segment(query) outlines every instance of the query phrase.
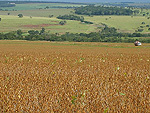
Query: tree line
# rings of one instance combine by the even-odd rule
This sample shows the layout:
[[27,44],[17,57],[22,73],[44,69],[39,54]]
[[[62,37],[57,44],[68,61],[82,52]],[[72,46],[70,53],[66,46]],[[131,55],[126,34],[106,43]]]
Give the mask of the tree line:
[[11,4],[7,1],[0,1],[0,7],[15,7],[16,5],[15,4]]
[[58,19],[71,20],[84,21],[84,17],[83,16],[79,17],[81,16],[69,15],[65,14],[67,15],[60,15],[57,17]]
[[[59,2],[55,1],[57,2],[53,1],[48,1],[44,0],[46,1],[38,0],[34,0],[36,1],[30,0],[12,0],[13,3],[20,4],[34,3],[54,3],[67,4],[73,4],[82,5],[86,5],[86,3],[82,3],[68,2]],[[0,3],[4,2],[6,1],[0,1]],[[7,0],[6,2],[8,2]]]
[[87,24],[93,24],[93,22],[87,21],[85,21],[83,16],[79,16],[73,15],[69,14],[71,15],[60,15],[57,17],[58,19],[69,20],[75,20],[80,21]]
[[150,38],[142,38],[145,37],[150,37],[150,34],[132,33],[118,33],[116,29],[112,27],[112,28],[105,26],[104,29],[98,32],[93,32],[86,34],[88,33],[71,33],[67,32],[64,34],[60,35],[57,33],[53,34],[49,33],[47,33],[43,27],[40,31],[36,30],[29,30],[27,35],[24,36],[22,31],[20,30],[15,31],[7,33],[0,33],[0,40],[32,40],[32,41],[36,40],[55,41],[63,41],[80,42],[119,42],[132,43],[137,39],[141,41],[142,42],[146,43],[150,43]]
[[133,13],[133,11],[132,10],[128,8],[118,7],[108,7],[100,6],[90,5],[88,6],[84,6],[86,7],[80,6],[82,7],[75,8],[75,13],[81,15],[90,15],[88,16],[93,15],[132,15]]

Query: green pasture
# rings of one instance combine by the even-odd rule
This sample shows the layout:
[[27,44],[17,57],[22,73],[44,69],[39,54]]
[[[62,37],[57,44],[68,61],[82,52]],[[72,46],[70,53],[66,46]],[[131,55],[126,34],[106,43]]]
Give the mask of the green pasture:
[[72,11],[73,13],[73,9],[38,9],[36,10],[25,10],[11,11],[0,11],[0,15],[8,15],[9,12],[11,16],[12,15],[18,16],[16,15],[20,14],[24,14],[22,15],[27,16],[42,17],[49,17],[49,15],[54,15],[55,17],[59,15],[71,14]]
[[59,8],[70,7],[79,7],[83,5],[77,4],[69,4],[63,3],[65,4],[61,3],[28,3],[24,4],[16,4],[16,6],[14,7],[5,7],[0,9],[7,10],[28,10],[43,9],[47,7],[47,6],[51,9],[61,7]]
[[[150,31],[147,29],[150,27],[146,27],[146,25],[150,25],[150,19],[145,18],[147,17],[139,16],[132,16],[134,17],[128,16],[95,16],[91,17],[87,16],[84,16],[86,21],[90,21],[95,23],[93,24],[85,24],[78,21],[68,20],[67,21],[66,25],[59,25],[60,20],[55,17],[51,18],[47,17],[34,17],[33,15],[31,19],[30,16],[30,15],[22,17],[24,18],[19,18],[16,13],[16,15],[0,15],[0,16],[2,19],[2,21],[0,23],[0,32],[4,32],[15,31],[19,29],[24,30],[22,31],[26,32],[29,30],[39,30],[43,27],[47,30],[45,31],[49,31],[52,33],[63,33],[67,32],[76,33],[86,33],[93,32],[101,30],[100,28],[102,27],[102,23],[108,25],[109,27],[113,27],[117,28],[119,32],[127,32],[132,33],[143,26],[144,31],[140,33],[150,33]],[[145,22],[145,24],[140,24],[143,22]],[[26,13],[28,14],[27,11]]]
[[[150,26],[150,19],[147,19],[148,16],[115,16],[109,15],[111,16],[94,16],[92,17],[88,16],[84,16],[85,20],[88,21],[94,22],[94,24],[88,25],[90,24],[85,24],[78,21],[75,21],[67,20],[67,24],[62,26],[60,25],[49,25],[43,26],[46,30],[51,32],[52,33],[63,33],[67,32],[76,33],[86,33],[93,32],[101,30],[100,27],[102,27],[102,24],[105,24],[109,26],[109,27],[113,27],[117,28],[119,32],[127,32],[132,33],[139,29],[143,29],[145,30],[140,33],[150,33],[150,30],[147,29],[150,28],[145,26],[148,25]],[[0,18],[2,18],[2,20],[0,23],[0,32],[4,32],[15,31],[19,29],[23,30],[25,32],[32,29],[36,30],[40,30],[42,28],[42,24],[58,24],[60,20],[56,19],[57,15],[73,14],[74,10],[72,9],[37,9],[35,10],[28,10],[8,11],[0,11]],[[17,15],[19,14],[23,14],[24,16],[23,18],[19,18]],[[29,25],[40,25],[37,27],[27,27]],[[49,15],[54,15],[54,17],[53,18],[49,18]],[[143,13],[144,11],[148,11],[150,10],[143,9]],[[145,24],[140,24],[143,22],[145,22]],[[10,13],[10,15],[7,14]],[[32,18],[29,17],[31,16]],[[58,22],[53,22],[56,21]]]
[[20,29],[25,32],[27,32],[29,30],[40,30],[44,27],[46,30],[47,31],[51,32],[52,33],[63,33],[67,32],[78,33],[83,33],[81,32],[87,33],[91,32],[96,28],[93,25],[83,24],[81,22],[77,21],[67,20],[67,21],[66,25],[59,25],[59,23],[61,20],[55,18],[41,17],[34,17],[30,18],[29,16],[25,16],[22,18],[17,17],[19,16],[4,15],[0,15],[0,16],[2,19],[2,21],[0,23],[0,32],[6,32],[15,31],[19,29]]
[[[150,19],[147,19],[147,17],[141,16],[132,16],[134,17],[130,16],[95,16],[91,17],[87,16],[86,15],[85,20],[94,22],[94,24],[97,24],[95,25],[100,26],[102,23],[108,25],[109,27],[113,27],[117,28],[120,32],[127,32],[131,33],[136,31],[134,30],[138,30],[137,29],[141,27],[139,26],[143,26],[144,31],[141,33],[150,33],[150,31],[148,31],[148,28],[150,27],[146,27],[146,25],[150,25]],[[140,23],[145,22],[145,24],[142,24]]]

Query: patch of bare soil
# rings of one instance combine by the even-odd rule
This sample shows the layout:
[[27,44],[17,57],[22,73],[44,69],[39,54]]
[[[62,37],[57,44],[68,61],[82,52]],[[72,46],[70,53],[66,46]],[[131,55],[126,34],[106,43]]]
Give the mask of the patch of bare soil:
[[58,26],[60,24],[44,24],[34,25],[28,24],[30,25],[23,25],[23,27],[32,28],[38,28],[51,26]]

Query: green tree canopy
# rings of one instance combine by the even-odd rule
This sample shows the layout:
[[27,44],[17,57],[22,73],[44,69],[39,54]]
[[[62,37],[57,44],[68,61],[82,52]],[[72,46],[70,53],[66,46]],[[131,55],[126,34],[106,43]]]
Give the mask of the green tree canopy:
[[18,17],[21,18],[23,17],[23,14],[18,14]]

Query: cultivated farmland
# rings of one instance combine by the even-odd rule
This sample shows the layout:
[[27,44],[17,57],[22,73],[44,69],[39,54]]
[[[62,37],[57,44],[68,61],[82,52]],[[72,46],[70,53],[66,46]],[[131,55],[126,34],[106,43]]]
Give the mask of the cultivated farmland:
[[103,113],[129,112],[136,113],[148,113],[150,109],[150,44],[145,44],[141,47],[136,47],[132,44],[106,43],[80,43],[58,42],[40,42],[18,41],[0,41],[0,88],[0,112],[66,112],[70,112]]

